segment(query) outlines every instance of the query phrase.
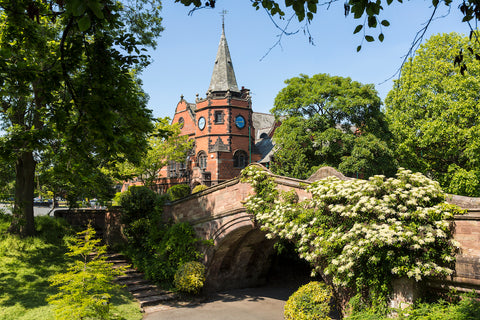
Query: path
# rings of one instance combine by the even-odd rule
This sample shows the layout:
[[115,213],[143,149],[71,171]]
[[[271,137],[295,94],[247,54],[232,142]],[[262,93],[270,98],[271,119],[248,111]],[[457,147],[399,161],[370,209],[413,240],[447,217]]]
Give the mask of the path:
[[217,294],[208,298],[206,302],[200,302],[183,305],[166,305],[160,306],[150,309],[146,308],[145,313],[144,320],[279,320],[284,319],[283,314],[283,310],[285,303],[288,298],[298,287],[292,284],[282,286],[278,284],[275,285],[257,288],[239,289]]

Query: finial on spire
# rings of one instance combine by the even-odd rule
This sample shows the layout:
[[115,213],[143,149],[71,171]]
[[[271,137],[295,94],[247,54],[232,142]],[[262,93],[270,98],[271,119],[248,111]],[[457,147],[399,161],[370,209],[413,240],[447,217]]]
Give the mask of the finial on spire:
[[225,16],[228,12],[228,11],[224,9],[225,10],[222,10],[220,14],[222,17],[222,31],[224,31],[224,26]]
[[[232,62],[224,30],[224,19],[227,12],[226,10],[222,10],[221,14],[222,16],[222,35],[221,35],[214,67],[210,84],[208,91],[209,93],[216,92],[221,92],[225,93],[228,89],[232,92],[239,93],[239,91],[234,72]],[[209,94],[207,94],[208,99]]]

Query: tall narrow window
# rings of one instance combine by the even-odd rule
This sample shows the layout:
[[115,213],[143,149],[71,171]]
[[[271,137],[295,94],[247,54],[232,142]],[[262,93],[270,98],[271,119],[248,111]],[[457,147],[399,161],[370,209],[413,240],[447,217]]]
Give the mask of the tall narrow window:
[[223,124],[224,122],[223,116],[223,112],[221,111],[215,111],[214,116],[214,123],[217,124]]
[[245,151],[241,150],[237,150],[234,154],[233,158],[234,162],[234,167],[237,168],[242,168],[246,167],[247,163],[247,154]]
[[168,172],[167,175],[168,177],[172,178],[177,176],[177,166],[176,162],[172,161],[170,161],[167,167]]
[[207,156],[205,152],[201,151],[198,155],[197,159],[198,165],[201,169],[206,169],[207,165]]

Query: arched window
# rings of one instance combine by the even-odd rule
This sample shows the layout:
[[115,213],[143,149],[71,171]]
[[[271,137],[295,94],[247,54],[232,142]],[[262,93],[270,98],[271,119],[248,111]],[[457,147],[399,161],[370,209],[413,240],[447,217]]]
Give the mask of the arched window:
[[245,151],[241,150],[237,150],[234,154],[233,158],[234,162],[234,167],[237,168],[242,168],[246,167],[247,163],[247,154]]
[[202,169],[206,169],[207,165],[207,156],[205,152],[204,151],[200,151],[197,157],[197,165]]

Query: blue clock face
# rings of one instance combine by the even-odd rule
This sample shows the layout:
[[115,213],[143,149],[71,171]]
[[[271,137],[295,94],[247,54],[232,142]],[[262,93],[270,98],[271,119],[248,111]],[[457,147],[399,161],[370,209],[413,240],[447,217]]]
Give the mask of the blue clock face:
[[240,115],[235,118],[235,125],[239,128],[241,129],[245,127],[245,119],[241,116]]
[[203,130],[205,127],[206,122],[204,117],[200,117],[198,121],[198,126],[200,130]]

